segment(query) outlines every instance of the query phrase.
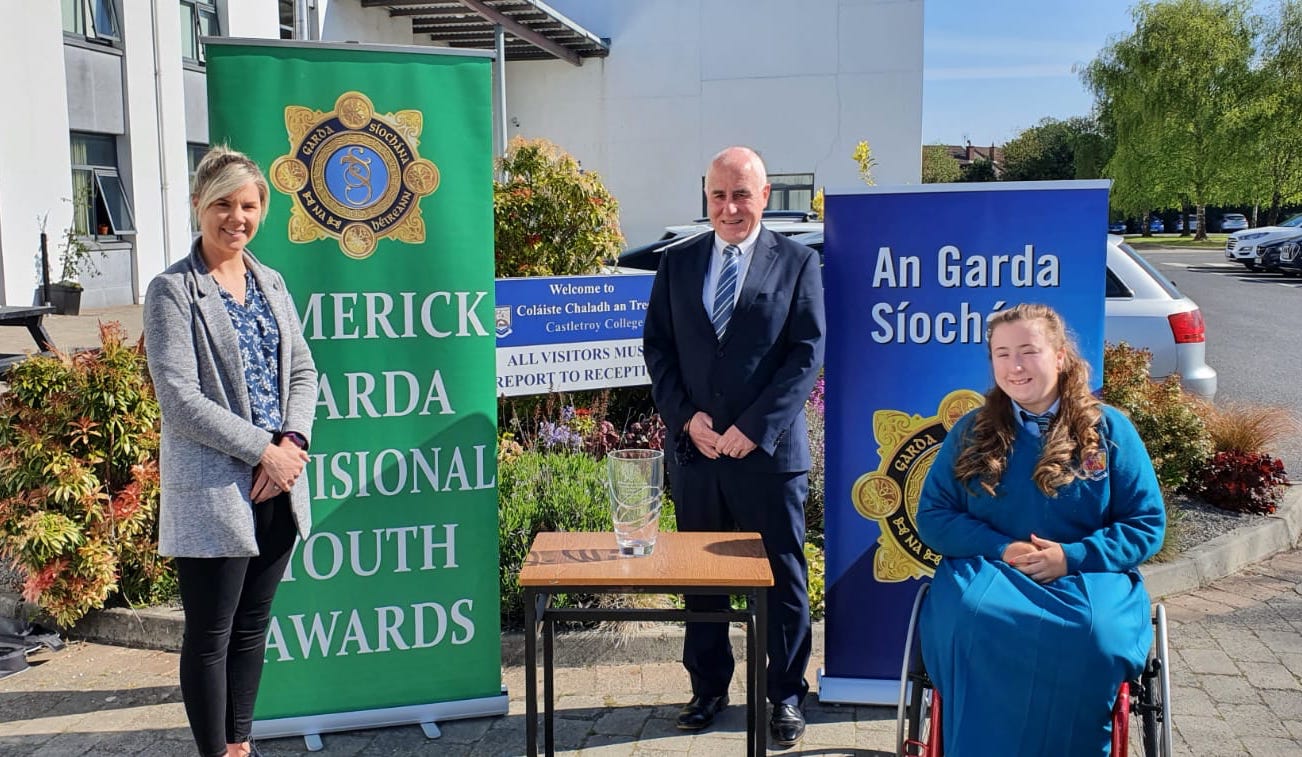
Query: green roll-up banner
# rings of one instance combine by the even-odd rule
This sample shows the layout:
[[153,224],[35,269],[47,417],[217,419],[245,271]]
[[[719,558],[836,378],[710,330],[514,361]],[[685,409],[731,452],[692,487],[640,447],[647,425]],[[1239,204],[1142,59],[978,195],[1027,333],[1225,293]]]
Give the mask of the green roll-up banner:
[[501,686],[498,578],[490,56],[417,48],[209,39],[206,58],[210,140],[246,152],[264,168],[272,185],[269,213],[250,249],[283,274],[294,297],[321,380],[308,472],[313,506],[312,536],[299,543],[275,601],[254,734],[267,737],[505,713],[508,705]]

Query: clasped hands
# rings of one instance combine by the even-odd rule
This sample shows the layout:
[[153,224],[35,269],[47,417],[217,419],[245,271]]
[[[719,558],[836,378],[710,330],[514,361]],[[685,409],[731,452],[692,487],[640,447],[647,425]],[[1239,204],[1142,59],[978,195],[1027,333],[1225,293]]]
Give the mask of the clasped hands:
[[309,458],[307,452],[299,448],[292,440],[283,438],[276,444],[268,444],[263,453],[259,464],[255,467],[251,495],[252,501],[256,504],[270,499],[281,493],[290,491]]
[[1037,582],[1045,584],[1064,576],[1067,572],[1065,553],[1061,544],[1031,534],[1030,541],[1015,541],[1006,548],[1002,556],[1004,561]]
[[734,425],[729,427],[722,435],[714,431],[712,417],[701,411],[697,411],[688,422],[687,431],[691,440],[700,452],[709,459],[716,459],[721,456],[744,458],[758,446],[754,443]]

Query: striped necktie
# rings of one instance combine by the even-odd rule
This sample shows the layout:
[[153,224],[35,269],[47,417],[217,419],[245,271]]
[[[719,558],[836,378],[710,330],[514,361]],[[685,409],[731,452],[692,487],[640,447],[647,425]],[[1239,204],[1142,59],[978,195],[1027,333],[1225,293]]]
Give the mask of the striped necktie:
[[727,245],[724,250],[724,260],[717,282],[711,320],[715,330],[717,338],[721,339],[727,327],[734,309],[736,288],[738,274],[740,250],[736,245]]
[[1051,422],[1055,416],[1053,412],[1048,412],[1038,415],[1032,414],[1025,411],[1021,411],[1021,415],[1023,422],[1034,422],[1039,429],[1041,437],[1047,436],[1047,432]]

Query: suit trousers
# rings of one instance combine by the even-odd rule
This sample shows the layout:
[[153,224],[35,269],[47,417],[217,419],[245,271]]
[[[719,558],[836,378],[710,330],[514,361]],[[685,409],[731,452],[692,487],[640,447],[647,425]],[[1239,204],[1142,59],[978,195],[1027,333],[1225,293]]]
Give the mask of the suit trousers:
[[291,555],[297,531],[287,493],[253,506],[259,555],[255,557],[203,558],[175,558],[185,622],[180,662],[180,684],[187,717],[200,754],[209,757],[225,756],[227,743],[241,743],[249,739],[261,673],[272,601]]
[[[808,472],[786,473],[755,471],[741,461],[729,458],[713,460],[700,457],[686,464],[670,463],[669,474],[679,531],[752,531],[760,533],[774,576],[774,586],[768,590],[767,657],[767,698],[774,704],[800,704],[809,688],[804,675],[811,651],[811,627],[807,586],[807,567],[803,549],[805,534],[804,505],[808,490]],[[735,666],[726,623],[686,623],[683,663],[690,677],[694,696],[717,696],[727,693]],[[727,609],[728,595],[687,595],[686,604],[689,609]]]

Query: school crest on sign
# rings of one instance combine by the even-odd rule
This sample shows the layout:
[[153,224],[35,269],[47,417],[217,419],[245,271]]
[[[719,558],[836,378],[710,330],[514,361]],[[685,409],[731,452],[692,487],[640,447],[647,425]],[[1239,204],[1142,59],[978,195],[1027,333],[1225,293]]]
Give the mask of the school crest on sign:
[[336,239],[342,252],[353,259],[369,258],[383,238],[416,245],[426,239],[419,201],[439,188],[440,174],[436,165],[417,153],[424,118],[419,110],[400,110],[379,115],[367,95],[353,90],[339,96],[332,111],[324,112],[292,105],[285,108],[284,115],[291,151],[275,160],[270,167],[270,183],[293,200],[288,236],[291,242],[304,243],[330,237]]
[[877,470],[861,475],[852,486],[851,501],[859,514],[878,523],[881,533],[874,561],[874,578],[880,582],[897,582],[933,575],[942,555],[927,547],[917,534],[916,519],[921,488],[943,440],[955,423],[968,412],[983,404],[983,395],[971,390],[961,389],[949,393],[939,403],[936,416],[924,417],[893,410],[878,410],[873,417],[874,434],[881,462]]

